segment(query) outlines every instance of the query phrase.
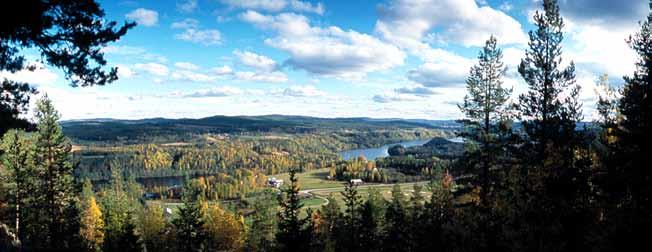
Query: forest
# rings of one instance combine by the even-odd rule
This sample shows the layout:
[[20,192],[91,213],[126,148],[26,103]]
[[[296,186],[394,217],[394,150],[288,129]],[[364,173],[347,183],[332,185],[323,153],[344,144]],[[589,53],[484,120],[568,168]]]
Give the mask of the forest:
[[[640,251],[649,246],[647,229],[652,225],[652,172],[650,165],[652,118],[652,10],[627,42],[637,55],[636,71],[623,78],[621,88],[614,87],[606,75],[599,79],[598,119],[588,122],[583,117],[579,86],[576,81],[576,66],[563,51],[565,23],[557,0],[543,0],[539,10],[531,14],[533,25],[525,53],[517,69],[528,89],[512,101],[513,90],[503,82],[507,72],[498,36],[488,37],[466,79],[466,96],[457,105],[464,117],[451,128],[438,126],[439,121],[377,120],[366,118],[342,118],[330,119],[284,116],[235,117],[219,116],[200,119],[89,120],[64,121],[47,94],[32,102],[29,97],[39,91],[28,84],[3,79],[0,91],[0,251]],[[94,0],[74,1],[40,1],[15,7],[26,16],[2,21],[0,29],[0,70],[14,72],[29,67],[21,53],[21,47],[36,46],[47,64],[63,69],[73,86],[101,86],[118,79],[117,69],[105,69],[106,62],[99,48],[120,38],[136,25],[130,21],[122,25],[104,19],[104,12]],[[391,146],[387,156],[371,160],[361,157],[343,161],[338,151],[379,146],[413,139],[432,139],[424,145],[412,147]],[[32,109],[33,121],[20,116],[26,109]],[[176,178],[173,184],[146,182]],[[270,186],[271,179],[282,179],[283,185]]]

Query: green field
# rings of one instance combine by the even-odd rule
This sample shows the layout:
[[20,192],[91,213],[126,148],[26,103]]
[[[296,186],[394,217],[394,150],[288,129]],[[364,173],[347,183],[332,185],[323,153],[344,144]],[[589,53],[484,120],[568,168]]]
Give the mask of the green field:
[[[323,189],[344,187],[345,185],[342,181],[327,180],[326,178],[328,175],[329,171],[328,167],[324,169],[318,169],[305,172],[301,173],[297,173],[297,176],[301,190]],[[285,184],[289,183],[289,173],[283,173],[275,176],[269,176],[271,177],[275,177],[279,179],[284,179]]]

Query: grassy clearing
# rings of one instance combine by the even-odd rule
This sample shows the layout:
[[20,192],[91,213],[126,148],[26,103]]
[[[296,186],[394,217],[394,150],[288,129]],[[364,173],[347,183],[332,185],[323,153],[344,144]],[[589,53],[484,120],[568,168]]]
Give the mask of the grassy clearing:
[[[297,177],[301,188],[301,190],[322,189],[344,187],[344,183],[340,181],[327,180],[326,178],[330,172],[328,168],[323,169],[318,169],[305,172],[301,173],[297,173]],[[286,184],[289,182],[289,173],[284,173],[273,176],[279,179],[283,179]]]

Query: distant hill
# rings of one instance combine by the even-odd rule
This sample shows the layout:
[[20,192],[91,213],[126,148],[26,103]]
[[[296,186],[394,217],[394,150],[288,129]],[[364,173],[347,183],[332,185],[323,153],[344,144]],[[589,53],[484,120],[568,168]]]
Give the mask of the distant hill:
[[456,123],[452,121],[407,120],[401,119],[349,118],[322,118],[302,116],[266,115],[264,116],[217,116],[195,119],[173,119],[157,118],[133,120],[123,120],[106,118],[62,121],[61,124],[66,135],[77,140],[96,141],[115,140],[123,138],[129,139],[143,137],[213,133],[271,132],[276,133],[308,133],[338,130],[371,130],[397,128],[407,129],[412,128],[451,129]]

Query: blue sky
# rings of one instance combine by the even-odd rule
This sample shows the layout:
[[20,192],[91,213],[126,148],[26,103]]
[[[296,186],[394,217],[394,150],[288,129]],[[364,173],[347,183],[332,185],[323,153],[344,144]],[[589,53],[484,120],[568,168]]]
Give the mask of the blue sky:
[[[383,0],[374,1],[241,0],[116,1],[100,1],[109,20],[138,22],[120,41],[103,49],[110,65],[119,67],[120,80],[105,87],[71,88],[58,69],[44,67],[34,72],[0,73],[2,76],[32,83],[54,100],[64,119],[99,118],[202,117],[214,115],[247,115],[280,114],[326,117],[351,117],[453,119],[462,117],[456,105],[464,95],[464,81],[478,51],[490,34],[497,36],[509,69],[504,84],[514,88],[514,97],[527,90],[516,69],[527,43],[527,32],[532,29],[531,16],[540,5],[538,0]],[[643,19],[648,11],[646,0],[559,0],[566,24],[565,59],[574,61],[577,66],[577,82],[582,86],[585,118],[589,121],[594,114],[595,82],[600,74],[608,74],[613,85],[621,84],[623,75],[632,73],[636,58],[625,42],[625,38],[637,30],[637,21]]]

